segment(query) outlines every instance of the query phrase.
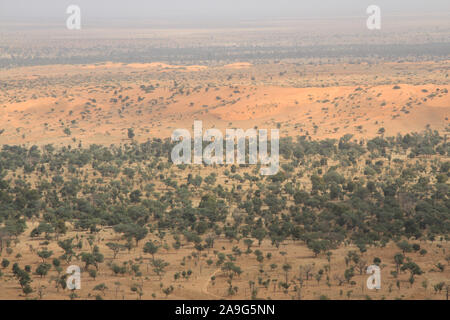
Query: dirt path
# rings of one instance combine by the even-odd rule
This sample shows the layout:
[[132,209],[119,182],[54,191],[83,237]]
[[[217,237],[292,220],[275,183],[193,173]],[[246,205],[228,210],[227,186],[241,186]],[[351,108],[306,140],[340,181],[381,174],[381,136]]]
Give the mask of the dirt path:
[[212,281],[211,278],[217,274],[222,269],[218,268],[209,276],[204,285],[202,288],[202,292],[211,296],[215,298],[216,299],[223,299],[223,297],[221,297],[212,293],[208,292],[208,290],[207,290],[210,283]]

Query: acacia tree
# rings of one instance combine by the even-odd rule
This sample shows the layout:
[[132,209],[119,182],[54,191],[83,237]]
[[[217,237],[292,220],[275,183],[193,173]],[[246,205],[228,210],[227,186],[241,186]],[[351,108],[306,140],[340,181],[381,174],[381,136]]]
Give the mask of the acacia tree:
[[167,299],[169,295],[173,292],[174,289],[172,285],[168,286],[170,287],[165,288],[162,290],[165,295],[166,295],[166,299]]
[[400,266],[404,263],[404,255],[400,253],[397,253],[394,257],[394,261],[396,265],[396,270],[397,274],[398,274],[400,270]]
[[345,280],[346,280],[348,284],[353,277],[354,275],[354,269],[355,268],[351,267],[350,268],[345,270],[344,275]]
[[288,275],[289,271],[293,268],[292,267],[290,264],[286,263],[282,266],[282,268],[285,273],[285,282],[288,283]]
[[103,262],[104,260],[104,256],[100,252],[98,246],[95,246],[92,253],[89,253],[85,252],[81,253],[81,259],[85,264],[85,270],[88,270],[89,265],[92,265],[96,268],[97,272],[99,267],[98,264]]
[[252,237],[256,238],[258,241],[258,245],[260,246],[262,242],[262,240],[266,237],[267,233],[267,232],[264,228],[260,227],[261,228],[254,229],[252,232]]
[[363,273],[366,269],[367,265],[367,261],[363,259],[360,259],[356,265],[356,267],[358,270],[360,275],[364,274]]
[[58,246],[62,249],[64,250],[64,254],[60,257],[63,259],[68,263],[70,262],[72,258],[75,254],[74,250],[74,246],[73,242],[74,238],[71,238],[60,241],[58,241]]
[[251,239],[246,239],[245,238],[244,243],[247,247],[247,253],[250,253],[251,251],[251,246],[252,246],[254,241]]
[[401,241],[397,243],[398,248],[401,250],[402,250],[403,255],[405,255],[405,253],[411,252],[413,249],[412,245],[410,244],[406,241]]
[[145,238],[148,233],[148,229],[143,226],[142,226],[135,224],[119,224],[114,227],[114,231],[124,234],[125,238],[130,239],[134,238],[136,242],[136,246],[138,246],[139,241]]
[[109,249],[113,251],[113,259],[115,259],[117,255],[121,250],[125,250],[125,246],[121,244],[117,243],[108,242],[106,245]]
[[165,272],[165,268],[170,264],[161,259],[157,259],[152,261],[153,269],[154,272],[159,276],[159,280],[161,280]]
[[45,260],[49,258],[53,255],[53,251],[48,251],[47,249],[43,249],[45,250],[39,251],[38,250],[37,255],[42,259],[42,263],[44,263],[47,261]]
[[105,291],[109,288],[103,283],[97,285],[92,289],[96,291],[101,291],[104,296],[106,295]]
[[154,242],[150,241],[144,245],[144,250],[143,248],[144,253],[147,253],[152,255],[152,258],[153,262],[155,260],[154,256],[157,252],[159,248]]
[[423,272],[419,266],[415,263],[411,261],[410,261],[406,263],[401,267],[402,272],[403,271],[407,270],[410,272],[410,276],[409,280],[411,285],[412,286],[414,282],[414,276],[423,274]]
[[47,275],[48,271],[51,269],[51,265],[46,263],[41,263],[36,269],[36,274],[38,274],[41,278]]

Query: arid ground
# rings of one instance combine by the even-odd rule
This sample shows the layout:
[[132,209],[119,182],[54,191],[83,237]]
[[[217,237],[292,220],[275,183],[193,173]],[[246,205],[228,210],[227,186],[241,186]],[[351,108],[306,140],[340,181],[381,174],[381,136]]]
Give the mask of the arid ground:
[[[450,58],[448,50],[449,29],[445,17],[426,20],[427,34],[413,28],[409,19],[406,28],[373,37],[373,47],[384,48],[372,56],[366,54],[365,33],[347,34],[338,40],[326,23],[274,21],[264,26],[250,25],[206,31],[199,29],[167,29],[152,32],[130,29],[99,35],[87,32],[71,47],[68,33],[59,32],[45,43],[43,32],[30,30],[28,42],[19,36],[23,30],[14,24],[0,41],[0,240],[0,299],[444,299],[448,299],[450,280],[449,206]],[[167,159],[169,140],[175,128],[192,130],[194,120],[203,120],[203,128],[279,129],[283,141],[280,173],[272,178],[261,177],[253,166],[175,166]],[[65,270],[70,264],[82,267],[81,290],[65,290]],[[381,269],[381,290],[367,290],[366,266],[376,263]],[[348,32],[355,26],[350,22],[343,27]],[[292,31],[300,26],[309,32]]]

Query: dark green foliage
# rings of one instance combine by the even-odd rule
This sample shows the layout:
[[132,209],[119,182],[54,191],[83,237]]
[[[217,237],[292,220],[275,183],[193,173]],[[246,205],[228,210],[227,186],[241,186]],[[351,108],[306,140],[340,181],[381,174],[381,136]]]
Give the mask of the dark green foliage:
[[[130,250],[151,232],[161,238],[161,242],[151,244],[143,251],[152,255],[156,253],[150,246],[162,245],[165,234],[181,234],[197,248],[207,249],[213,247],[215,237],[221,235],[232,241],[250,237],[258,245],[268,239],[277,248],[287,239],[304,242],[316,256],[333,249],[345,241],[356,244],[362,254],[372,245],[383,245],[393,239],[406,257],[411,252],[422,252],[416,240],[433,239],[450,234],[450,205],[448,179],[450,162],[438,159],[450,154],[450,144],[436,132],[429,130],[420,134],[414,133],[392,137],[379,136],[367,141],[358,141],[351,135],[346,135],[337,140],[310,141],[307,136],[280,139],[280,151],[283,159],[279,174],[267,178],[244,169],[249,166],[235,165],[204,175],[187,167],[176,167],[168,160],[173,144],[170,140],[153,139],[140,144],[135,141],[119,146],[92,145],[86,148],[56,148],[50,145],[42,147],[3,146],[0,153],[0,253],[7,248],[7,241],[21,235],[26,229],[26,220],[40,218],[39,225],[29,232],[32,237],[56,238],[64,254],[58,258],[68,263],[75,257],[79,240],[58,238],[65,234],[69,221],[78,230],[84,230],[96,235],[101,227],[111,227],[123,236],[126,244],[108,244],[115,257],[122,249]],[[96,267],[102,259],[100,252],[89,252],[79,256],[87,267]],[[348,175],[348,171],[355,166],[364,168],[355,176]],[[407,155],[409,163],[396,158],[397,153]],[[42,253],[40,257],[45,264],[53,256]],[[36,184],[29,183],[28,178],[34,174],[37,178]],[[179,238],[173,244],[177,249],[183,244]],[[172,174],[174,170],[183,178],[177,180]],[[428,160],[430,155],[437,155],[437,160]],[[130,139],[134,138],[134,131],[129,129]],[[4,178],[15,173],[15,178]],[[406,237],[411,244],[402,242]],[[90,171],[93,176],[84,176]],[[236,213],[229,211],[237,207]]]

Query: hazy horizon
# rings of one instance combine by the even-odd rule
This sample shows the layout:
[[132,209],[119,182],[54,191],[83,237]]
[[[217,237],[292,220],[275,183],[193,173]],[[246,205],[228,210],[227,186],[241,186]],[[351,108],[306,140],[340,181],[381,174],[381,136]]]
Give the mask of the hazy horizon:
[[5,20],[28,21],[40,21],[60,19],[65,19],[67,7],[72,4],[80,6],[84,19],[92,21],[96,19],[106,20],[111,19],[164,19],[176,21],[202,21],[234,19],[305,18],[311,17],[320,18],[336,18],[348,16],[365,16],[365,9],[373,3],[380,6],[384,15],[419,15],[433,13],[450,13],[450,2],[441,0],[430,0],[425,3],[419,0],[413,0],[409,1],[403,0],[393,2],[386,0],[371,1],[363,0],[345,0],[341,1],[325,0],[313,3],[307,3],[289,0],[272,1],[268,0],[230,0],[221,2],[205,0],[170,0],[163,2],[151,0],[130,0],[125,2],[116,0],[71,0],[67,1],[53,0],[40,0],[39,2],[27,0],[17,0],[13,2],[8,2],[0,0],[0,19]]

